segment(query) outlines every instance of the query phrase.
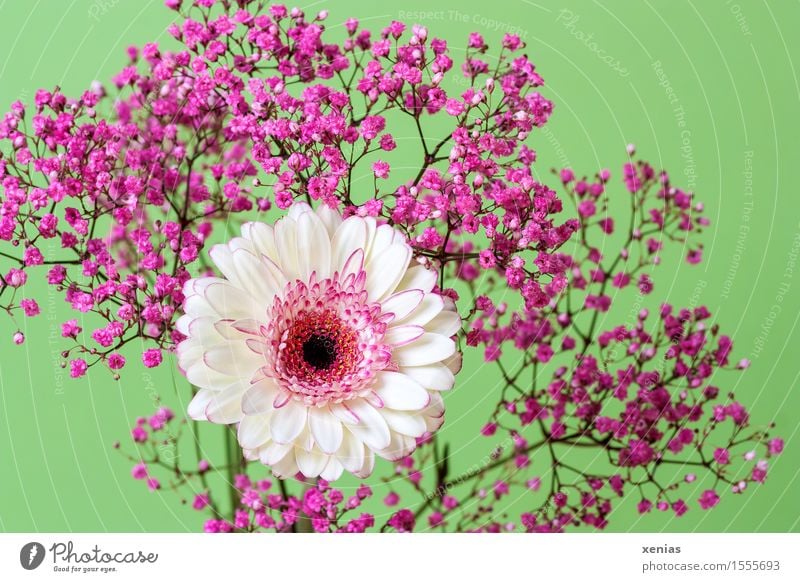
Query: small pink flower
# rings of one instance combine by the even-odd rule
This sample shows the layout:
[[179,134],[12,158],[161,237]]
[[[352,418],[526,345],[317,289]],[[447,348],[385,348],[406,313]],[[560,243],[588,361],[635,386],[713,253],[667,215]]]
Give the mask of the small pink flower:
[[79,358],[73,359],[70,363],[70,376],[73,378],[78,378],[84,376],[88,368],[87,362],[84,359]]
[[146,368],[151,368],[156,367],[161,364],[162,360],[162,354],[161,350],[157,349],[147,349],[142,356],[142,360]]
[[143,463],[138,463],[131,469],[131,474],[134,479],[141,480],[147,477],[147,466]]
[[702,509],[709,509],[717,505],[719,501],[719,497],[717,493],[713,490],[705,490],[701,495],[698,501]]

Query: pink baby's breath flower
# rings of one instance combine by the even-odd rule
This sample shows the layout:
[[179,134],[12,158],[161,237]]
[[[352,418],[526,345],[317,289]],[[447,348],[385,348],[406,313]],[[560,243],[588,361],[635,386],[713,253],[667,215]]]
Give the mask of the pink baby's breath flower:
[[162,360],[162,355],[161,350],[155,349],[148,349],[143,353],[142,360],[146,368],[151,368],[156,367],[161,364]]
[[70,361],[70,376],[73,378],[79,378],[85,375],[88,368],[88,364],[83,358],[77,358]]

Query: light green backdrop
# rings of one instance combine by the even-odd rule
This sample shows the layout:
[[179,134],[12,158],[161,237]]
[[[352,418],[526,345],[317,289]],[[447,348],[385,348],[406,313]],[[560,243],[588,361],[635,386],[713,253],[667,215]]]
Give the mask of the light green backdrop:
[[[653,306],[662,300],[684,305],[694,299],[709,306],[719,322],[736,340],[735,357],[751,357],[754,366],[745,374],[719,377],[723,389],[736,388],[739,399],[750,404],[755,421],[776,422],[789,450],[773,463],[767,483],[738,498],[726,495],[721,506],[712,512],[693,511],[678,520],[664,514],[636,517],[631,498],[611,517],[612,531],[800,531],[800,441],[797,437],[800,392],[797,387],[800,302],[800,272],[794,272],[800,224],[800,146],[800,86],[793,61],[800,59],[800,42],[796,35],[800,6],[797,2],[706,0],[562,2],[515,0],[488,2],[429,0],[378,4],[349,1],[317,2],[308,11],[328,8],[330,27],[353,15],[377,29],[393,18],[419,21],[460,48],[469,31],[478,30],[494,44],[503,32],[515,27],[546,81],[546,95],[557,103],[552,121],[531,141],[540,154],[539,171],[566,164],[589,173],[608,165],[618,178],[626,143],[635,142],[642,155],[671,170],[674,180],[697,192],[713,222],[706,238],[705,262],[699,268],[666,266],[657,275]],[[168,492],[152,494],[128,476],[131,464],[112,449],[113,442],[126,437],[132,417],[153,412],[152,395],[159,391],[175,406],[170,364],[148,372],[131,365],[117,384],[101,372],[82,382],[70,381],[58,366],[60,344],[56,325],[69,313],[60,297],[48,295],[43,285],[42,317],[26,322],[27,344],[13,347],[11,321],[0,317],[0,530],[197,531],[200,517]],[[108,80],[124,62],[125,46],[168,38],[163,31],[174,15],[157,0],[0,0],[0,108],[19,98],[30,102],[37,88],[58,85],[76,96],[94,79]],[[441,436],[455,443],[455,467],[466,467],[488,453],[488,441],[475,437],[484,417],[479,404],[497,380],[491,367],[482,368],[473,353],[455,391],[447,396],[448,419]],[[783,283],[790,286],[777,314],[774,308]],[[387,492],[376,480],[377,498]],[[696,491],[686,495],[695,507]]]

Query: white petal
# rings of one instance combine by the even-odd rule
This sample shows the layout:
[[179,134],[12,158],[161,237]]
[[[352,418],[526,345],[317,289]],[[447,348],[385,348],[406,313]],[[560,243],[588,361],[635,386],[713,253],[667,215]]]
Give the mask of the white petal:
[[463,354],[458,351],[443,362],[448,368],[452,374],[457,374],[461,369],[463,365]]
[[305,202],[294,202],[289,209],[287,214],[288,218],[296,222],[302,214],[308,213],[312,213],[314,211],[309,204]]
[[393,432],[390,444],[384,449],[377,452],[380,456],[391,461],[396,461],[409,455],[416,449],[416,442],[415,438],[395,432]]
[[429,365],[414,367],[400,367],[400,372],[409,376],[426,389],[431,390],[449,390],[454,385],[455,379],[453,374],[446,365],[439,363],[429,364]]
[[234,321],[229,324],[231,328],[232,328],[243,334],[252,335],[261,335],[261,327],[265,325],[264,322],[249,318],[244,319],[239,319]]
[[240,248],[232,254],[241,278],[241,282],[243,289],[264,306],[271,304],[274,296],[282,291],[285,285],[285,279],[276,280],[264,259],[256,256]]
[[385,251],[388,247],[392,245],[395,239],[396,230],[390,225],[384,224],[377,227],[372,242],[368,250],[367,258],[369,262],[375,257]]
[[253,243],[255,250],[262,255],[266,256],[274,262],[278,262],[279,258],[275,242],[275,237],[273,227],[267,224],[259,222],[249,222],[242,225],[242,235]]
[[384,340],[388,345],[396,347],[402,346],[411,343],[423,335],[427,331],[423,327],[416,325],[398,325],[400,326],[391,327],[387,330],[384,336]]
[[271,420],[271,432],[273,440],[280,443],[287,443],[291,442],[298,437],[307,424],[307,407],[299,403],[292,399],[284,406],[274,411]]
[[265,378],[252,385],[243,395],[242,402],[242,409],[245,415],[258,415],[267,413],[273,410],[273,403],[278,393],[279,389],[272,379]]
[[349,408],[347,404],[341,404],[339,405],[332,405],[329,407],[331,411],[342,422],[346,424],[357,424],[360,420],[358,416]]
[[339,280],[343,282],[350,275],[357,277],[364,267],[364,252],[361,248],[354,250],[339,271],[340,276]]
[[225,374],[215,371],[208,367],[204,361],[200,360],[185,368],[184,372],[187,379],[192,385],[212,391],[219,390],[233,382],[235,378]]
[[430,293],[436,284],[438,276],[436,271],[429,269],[422,265],[419,265],[409,268],[398,286],[398,291],[410,289],[419,289],[426,293]]
[[430,332],[436,333],[446,337],[450,337],[456,334],[461,328],[462,321],[458,313],[451,311],[443,310],[438,314],[429,322],[425,324],[425,329]]
[[271,469],[275,475],[281,478],[285,478],[294,477],[299,471],[295,458],[294,448],[292,449],[281,459],[278,462],[271,464]]
[[231,282],[235,287],[241,287],[240,276],[236,268],[233,258],[232,250],[225,244],[217,244],[212,247],[209,252],[209,256],[217,268],[222,274],[224,278]]
[[443,399],[440,392],[433,392],[431,395],[431,401],[428,407],[422,411],[422,415],[430,417],[440,418],[444,417],[445,408]]
[[311,432],[318,447],[325,453],[332,454],[338,450],[342,442],[343,434],[343,429],[341,421],[327,408],[315,408],[309,408],[309,424]]
[[240,421],[243,417],[241,409],[241,402],[242,396],[247,386],[245,383],[238,383],[227,387],[221,391],[213,392],[206,407],[205,414],[209,421],[218,424],[229,424]]
[[204,291],[204,297],[217,313],[224,319],[241,319],[248,318],[263,319],[266,312],[265,306],[256,302],[251,294],[226,282],[210,284]]
[[[255,256],[256,254],[256,250],[254,244],[249,240],[245,238],[241,237],[233,237],[227,244],[228,248],[230,249],[231,253],[235,253],[236,250],[244,250]],[[239,276],[241,279],[242,274],[239,272]]]
[[386,409],[382,409],[381,413],[386,420],[391,430],[408,436],[419,437],[423,435],[426,430],[426,425],[425,420],[422,415],[415,413],[411,413]]
[[394,321],[393,324],[412,324],[425,326],[436,316],[444,310],[444,301],[441,295],[435,294],[427,294],[423,299],[417,308],[404,318]]
[[270,440],[269,418],[268,414],[251,416],[244,416],[241,421],[237,430],[238,442],[244,448],[256,449],[265,443]]
[[341,446],[337,452],[336,457],[345,468],[352,473],[359,471],[364,464],[365,452],[365,448],[361,440],[345,429]]
[[379,450],[384,448],[389,445],[391,436],[388,426],[380,413],[373,407],[365,401],[357,399],[347,403],[348,405],[358,417],[359,421],[357,424],[347,425],[347,428],[365,444],[374,450]]
[[369,477],[374,469],[375,460],[373,452],[369,450],[366,450],[365,453],[364,463],[360,469],[354,473],[357,477],[364,478]]
[[290,443],[288,444],[275,443],[274,441],[260,448],[259,453],[259,459],[263,464],[270,465],[275,465],[285,458],[287,454],[293,452],[294,445]]
[[364,267],[367,274],[366,287],[370,301],[381,301],[388,295],[394,292],[407,269],[411,256],[411,249],[405,243],[391,245],[368,261]]
[[333,481],[337,479],[342,475],[344,468],[342,464],[334,457],[330,457],[327,464],[324,469],[320,474],[320,477],[328,481]]
[[337,271],[341,270],[354,251],[358,249],[364,250],[367,242],[368,230],[365,222],[361,217],[353,216],[344,221],[335,232],[331,243],[332,249],[332,269]]
[[430,395],[422,386],[409,377],[401,373],[382,371],[377,374],[373,389],[383,402],[386,407],[397,410],[421,410],[430,404]]
[[263,358],[249,350],[244,342],[229,341],[229,342],[210,348],[205,352],[204,359],[205,364],[213,370],[237,378],[251,378],[263,363]]
[[220,314],[214,309],[203,295],[193,295],[186,298],[183,305],[184,313],[192,317],[220,317]]
[[332,239],[336,231],[343,221],[340,213],[323,202],[317,207],[316,212],[326,229],[329,239]]
[[310,478],[319,476],[322,471],[328,462],[329,457],[316,448],[311,451],[306,451],[296,447],[295,450],[295,456],[299,471],[306,477]]
[[329,278],[331,269],[331,246],[329,236],[324,224],[315,213],[309,212],[300,215],[297,221],[297,256],[301,278],[307,281],[313,271],[317,274],[317,280]]
[[280,260],[278,265],[286,277],[289,282],[293,282],[300,277],[300,273],[297,249],[297,223],[292,220],[279,220],[275,225],[275,236],[276,246]]
[[416,289],[413,289],[394,294],[380,304],[382,313],[394,313],[396,321],[407,316],[419,306],[425,295],[423,291]]
[[420,338],[408,345],[399,348],[393,351],[393,360],[397,362],[400,366],[419,366],[426,365],[442,361],[454,354],[456,350],[455,342],[449,338],[437,334],[429,333],[425,333]]
[[214,393],[210,391],[202,389],[198,391],[190,402],[187,408],[187,414],[194,420],[207,420],[205,412],[207,406]]
[[195,318],[185,313],[175,322],[175,327],[178,331],[184,335],[189,335],[188,329],[189,325]]

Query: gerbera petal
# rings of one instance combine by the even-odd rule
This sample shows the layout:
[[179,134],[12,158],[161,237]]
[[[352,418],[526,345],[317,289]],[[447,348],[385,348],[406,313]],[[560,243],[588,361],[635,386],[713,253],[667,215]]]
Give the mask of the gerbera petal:
[[355,278],[363,270],[364,262],[364,253],[363,249],[356,249],[345,262],[339,271],[340,279],[344,284],[347,285],[351,284],[343,282],[351,275]]
[[425,296],[424,292],[418,289],[412,289],[393,294],[381,303],[382,313],[393,313],[396,321],[406,317],[419,306]]
[[307,407],[291,399],[286,405],[275,410],[272,415],[270,423],[271,432],[273,440],[280,443],[288,443],[292,441],[300,434],[307,424],[308,411]]
[[437,282],[437,272],[422,265],[418,265],[410,267],[401,280],[397,287],[398,292],[409,289],[419,289],[426,293],[430,293],[433,289]]
[[210,284],[204,291],[204,296],[213,309],[224,318],[235,319],[253,318],[258,319],[262,317],[265,312],[265,307],[255,301],[252,295],[245,291],[226,282]]
[[309,409],[309,423],[310,429],[316,443],[323,452],[330,454],[335,453],[341,445],[343,437],[343,429],[341,421],[327,408],[320,408],[314,407]]
[[294,477],[299,471],[295,457],[294,446],[289,452],[278,461],[271,464],[272,470],[275,475],[281,478],[285,478]]
[[238,422],[244,417],[241,408],[241,402],[242,396],[247,387],[246,383],[237,383],[231,385],[220,391],[212,392],[212,396],[209,400],[205,410],[205,416],[211,422],[219,424],[229,424]]
[[336,457],[330,457],[325,467],[321,473],[320,472],[320,477],[330,482],[338,479],[341,475],[344,469],[343,465],[338,461]]
[[212,247],[209,252],[209,256],[217,268],[222,274],[226,280],[236,287],[241,287],[240,276],[235,264],[232,251],[226,244],[217,244]]
[[327,204],[322,202],[317,208],[316,212],[326,229],[329,239],[332,239],[336,231],[342,222],[341,214]]
[[261,357],[250,350],[244,342],[230,341],[210,348],[205,351],[204,362],[210,368],[220,373],[239,378],[249,378],[261,366],[263,361]]
[[454,375],[447,366],[441,363],[434,363],[428,365],[412,367],[400,367],[399,371],[408,376],[425,388],[429,390],[449,390],[453,385],[455,381]]
[[295,447],[295,454],[297,465],[300,472],[307,478],[318,477],[328,462],[329,457],[316,448],[308,451]]
[[302,214],[311,213],[314,211],[309,204],[305,202],[295,202],[289,209],[287,215],[290,220],[297,221]]
[[314,212],[307,212],[300,215],[297,219],[297,227],[296,231],[297,241],[297,257],[300,276],[302,280],[308,280],[312,273],[316,273],[317,280],[329,278],[331,269],[331,246],[328,233],[321,219]]
[[186,298],[183,304],[184,312],[191,317],[202,317],[206,316],[213,317],[219,317],[220,315],[211,305],[203,295],[193,295]]
[[274,441],[262,446],[259,450],[259,460],[266,465],[273,465],[278,463],[293,451],[294,445],[290,443],[288,444],[282,444],[274,442]]
[[272,226],[259,222],[249,222],[242,225],[242,235],[253,243],[255,251],[275,262],[279,260],[277,249],[275,242],[275,235]]
[[206,413],[205,415],[206,408],[210,400],[213,396],[214,392],[201,389],[195,395],[190,402],[187,408],[187,415],[194,420],[207,420]]
[[405,317],[394,322],[395,325],[404,324],[411,324],[425,326],[435,317],[443,311],[444,307],[444,301],[440,295],[432,294],[427,294],[420,303],[418,307]]
[[430,395],[423,387],[406,375],[401,373],[384,371],[377,374],[373,389],[383,402],[385,407],[396,410],[420,410],[429,405]]
[[421,326],[415,325],[402,325],[400,326],[390,327],[387,331],[384,337],[384,340],[388,345],[396,347],[402,346],[410,343],[418,339],[421,335],[425,333],[426,329]]
[[343,434],[342,444],[336,454],[336,457],[339,461],[349,472],[354,473],[360,470],[364,464],[365,453],[365,449],[364,445],[360,439],[346,429]]
[[368,249],[367,262],[371,262],[373,258],[385,251],[388,247],[392,245],[395,240],[395,229],[388,224],[384,224],[376,227],[372,243]]
[[216,371],[207,366],[205,362],[201,360],[187,366],[181,365],[188,381],[192,385],[212,391],[217,391],[222,389],[233,381],[233,377]]
[[365,401],[356,399],[349,403],[349,408],[351,408],[359,418],[358,424],[348,424],[346,428],[356,436],[369,447],[374,450],[379,450],[385,448],[389,444],[391,436],[388,426],[382,415],[373,407]]
[[239,443],[243,448],[255,449],[261,446],[270,439],[270,433],[269,414],[260,414],[262,415],[244,416],[239,424],[237,431],[237,435]]
[[448,358],[443,362],[453,374],[457,374],[461,370],[463,363],[463,354],[457,350],[453,355]]
[[258,257],[245,250],[241,249],[234,252],[233,256],[237,269],[241,275],[241,282],[243,289],[259,302],[265,305],[269,304],[274,296],[282,291],[285,284],[285,279],[276,280],[263,258]]
[[331,242],[332,252],[332,269],[336,271],[340,271],[352,254],[354,252],[359,249],[364,251],[367,240],[368,231],[367,226],[363,219],[357,216],[353,216],[343,221],[336,231]]
[[380,411],[384,417],[391,430],[408,436],[419,437],[423,435],[426,430],[426,424],[425,420],[421,414],[410,414],[403,412],[387,409],[385,409]]
[[376,452],[382,457],[391,461],[396,461],[411,454],[416,449],[416,442],[415,438],[395,432],[393,432],[390,444],[382,450]]
[[275,238],[279,259],[279,267],[289,281],[297,280],[300,276],[300,268],[297,250],[297,223],[293,220],[283,220],[275,224]]
[[396,349],[393,353],[393,359],[401,366],[422,366],[439,362],[453,355],[456,350],[455,342],[449,338],[444,336],[432,333],[425,333],[417,340],[409,344]]
[[411,257],[411,248],[404,244],[393,244],[366,262],[365,269],[367,274],[366,287],[370,301],[380,302],[388,295],[393,293],[397,287],[405,272]]
[[458,313],[451,311],[443,310],[433,318],[429,322],[425,324],[425,329],[430,332],[439,334],[448,337],[455,335],[461,328],[462,321]]
[[365,478],[370,476],[374,470],[375,456],[371,450],[367,449],[365,452],[364,460],[363,464],[359,470],[354,472],[355,475],[360,478]]
[[273,403],[278,393],[279,389],[273,380],[268,378],[264,378],[251,386],[243,395],[242,400],[242,410],[245,415],[259,415],[273,411]]

